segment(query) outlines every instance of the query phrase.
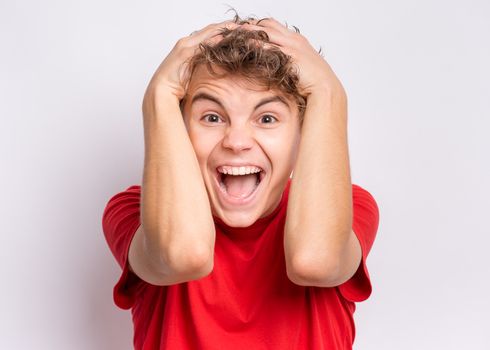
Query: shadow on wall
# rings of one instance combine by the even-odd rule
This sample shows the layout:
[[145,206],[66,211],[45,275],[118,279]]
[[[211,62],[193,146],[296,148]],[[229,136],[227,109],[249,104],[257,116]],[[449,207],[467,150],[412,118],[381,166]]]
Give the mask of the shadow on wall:
[[95,253],[92,258],[87,261],[87,270],[93,273],[89,276],[84,280],[90,283],[87,287],[86,294],[86,313],[84,316],[87,331],[90,332],[93,342],[93,349],[131,349],[133,342],[133,326],[130,310],[122,310],[115,305],[112,297],[113,293],[113,287],[117,281],[120,275],[120,269],[115,260],[112,256],[103,237],[102,229],[100,229],[99,236],[103,242],[94,247]]

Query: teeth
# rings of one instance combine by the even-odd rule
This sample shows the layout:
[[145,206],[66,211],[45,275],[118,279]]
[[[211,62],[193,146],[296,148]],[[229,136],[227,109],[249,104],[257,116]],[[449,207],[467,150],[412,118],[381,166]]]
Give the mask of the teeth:
[[257,173],[261,171],[261,169],[257,167],[253,166],[242,166],[238,167],[226,166],[221,166],[219,167],[218,168],[218,172],[229,175],[243,175]]

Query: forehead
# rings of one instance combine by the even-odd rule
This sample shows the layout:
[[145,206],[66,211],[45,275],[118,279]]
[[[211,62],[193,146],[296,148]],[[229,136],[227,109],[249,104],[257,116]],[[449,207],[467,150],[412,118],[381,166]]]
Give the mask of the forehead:
[[[204,65],[196,68],[189,82],[186,97],[186,104],[190,104],[195,96],[200,95],[205,92],[211,95],[226,96],[230,102],[234,99],[241,104],[249,102],[255,102],[259,99],[278,97],[278,101],[282,100],[290,110],[294,110],[295,103],[293,97],[284,93],[278,89],[269,89],[259,82],[254,81],[240,75],[225,74],[221,76],[212,75]],[[221,70],[213,68],[219,75],[225,73]]]

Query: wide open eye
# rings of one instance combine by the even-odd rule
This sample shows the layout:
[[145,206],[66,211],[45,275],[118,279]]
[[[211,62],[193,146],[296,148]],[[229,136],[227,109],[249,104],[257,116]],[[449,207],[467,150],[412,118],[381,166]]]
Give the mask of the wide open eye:
[[214,123],[218,123],[223,120],[217,115],[215,114],[207,114],[201,119],[204,120],[205,122]]
[[260,122],[261,120],[262,124],[272,124],[278,121],[277,118],[269,114],[265,114],[260,117]]

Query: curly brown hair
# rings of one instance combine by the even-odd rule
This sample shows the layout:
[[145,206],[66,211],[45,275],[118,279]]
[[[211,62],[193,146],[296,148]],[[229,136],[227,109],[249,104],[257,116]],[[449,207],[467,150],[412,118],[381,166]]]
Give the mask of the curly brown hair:
[[[302,122],[306,105],[306,98],[299,93],[298,87],[299,79],[297,69],[290,56],[281,51],[278,47],[271,45],[264,47],[263,43],[270,43],[269,38],[266,32],[241,29],[237,27],[236,29],[223,28],[221,32],[223,39],[213,45],[206,43],[200,43],[197,53],[188,60],[188,83],[197,68],[204,65],[212,76],[219,78],[229,75],[235,75],[266,90],[276,89],[295,100],[298,108],[300,121]],[[235,14],[233,21],[238,24],[244,24],[257,19],[250,16],[244,19]],[[180,105],[184,106],[185,96]],[[300,31],[295,26],[295,31]]]

